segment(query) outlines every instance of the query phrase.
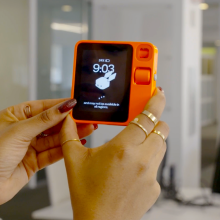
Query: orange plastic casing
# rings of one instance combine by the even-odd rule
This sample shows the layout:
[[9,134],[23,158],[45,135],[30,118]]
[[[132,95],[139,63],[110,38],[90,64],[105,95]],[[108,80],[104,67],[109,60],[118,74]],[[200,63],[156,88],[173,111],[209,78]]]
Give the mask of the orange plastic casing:
[[[126,126],[131,121],[139,114],[143,111],[146,104],[152,96],[154,92],[156,87],[157,71],[158,55],[158,51],[157,47],[150,43],[146,42],[134,42],[112,41],[101,41],[83,40],[78,42],[75,46],[73,71],[72,86],[71,98],[74,98],[75,76],[76,71],[77,49],[80,43],[88,43],[93,44],[91,43],[120,44],[127,44],[133,46],[133,56],[131,74],[130,98],[129,103],[129,111],[128,118],[126,122],[118,122],[100,121],[78,120],[73,118],[76,123],[100,124],[117,125]],[[147,78],[148,82],[144,82],[144,77],[146,80],[145,71],[146,70],[151,74]],[[145,50],[147,47],[147,53]],[[136,77],[136,75],[138,69],[138,73]],[[72,113],[70,113],[72,117]]]

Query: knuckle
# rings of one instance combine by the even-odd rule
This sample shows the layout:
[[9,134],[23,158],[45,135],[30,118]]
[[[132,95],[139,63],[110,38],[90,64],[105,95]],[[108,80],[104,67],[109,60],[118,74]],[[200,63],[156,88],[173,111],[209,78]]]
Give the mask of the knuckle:
[[128,151],[129,150],[123,147],[120,147],[120,149],[116,151],[115,157],[119,160],[121,160],[121,161],[129,158],[130,156],[130,152]]
[[11,106],[5,109],[5,111],[6,113],[11,112],[13,115],[15,111],[15,107],[13,106]]
[[149,168],[149,163],[139,163],[138,166],[138,170],[137,168],[138,173],[138,177],[139,176],[143,174],[145,175],[145,174]]
[[40,116],[40,120],[45,123],[47,123],[51,121],[52,120],[51,117],[51,112],[48,110],[44,111]]

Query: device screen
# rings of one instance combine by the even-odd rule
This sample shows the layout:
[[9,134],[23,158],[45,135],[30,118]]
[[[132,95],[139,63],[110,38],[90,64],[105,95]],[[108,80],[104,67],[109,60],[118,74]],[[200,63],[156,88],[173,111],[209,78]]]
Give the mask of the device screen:
[[77,104],[73,111],[73,118],[80,120],[85,120],[119,122],[123,122],[127,121],[129,108],[130,88],[131,74],[133,50],[132,46],[128,44],[116,44],[94,43],[82,43],[78,46],[76,66],[75,81],[74,98],[77,100]]

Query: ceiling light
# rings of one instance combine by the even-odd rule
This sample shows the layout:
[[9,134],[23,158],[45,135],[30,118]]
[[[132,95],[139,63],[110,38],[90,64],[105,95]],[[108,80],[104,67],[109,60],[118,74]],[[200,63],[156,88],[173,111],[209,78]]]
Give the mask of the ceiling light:
[[210,6],[206,3],[200,3],[199,7],[200,7],[201,10],[207,10],[209,7]]
[[82,29],[81,23],[66,24],[60,23],[53,23],[52,22],[51,27],[53,30],[62,31],[70,32],[80,34],[82,34],[83,30]]
[[62,7],[62,11],[67,12],[73,11],[72,10],[72,6],[68,5],[63,5]]
[[220,40],[216,40],[215,42],[215,46],[220,47]]

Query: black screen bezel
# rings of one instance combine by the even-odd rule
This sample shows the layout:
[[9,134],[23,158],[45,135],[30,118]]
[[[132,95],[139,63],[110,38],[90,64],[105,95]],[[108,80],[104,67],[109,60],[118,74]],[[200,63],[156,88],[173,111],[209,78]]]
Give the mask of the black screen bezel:
[[74,108],[72,115],[74,119],[78,120],[95,121],[116,122],[120,122],[122,123],[127,121],[129,116],[129,109],[130,93],[131,81],[132,69],[133,49],[132,45],[128,44],[95,43],[82,43],[78,45],[77,52],[76,65],[75,80],[74,97],[76,100],[80,100],[80,92],[81,91],[76,88],[81,84],[81,78],[79,73],[82,71],[82,67],[83,51],[86,50],[100,50],[119,49],[117,50],[126,49],[127,51],[126,75],[125,84],[124,97],[121,109],[124,109],[116,112],[94,112],[85,111],[81,109],[80,110],[80,105],[76,105]]

